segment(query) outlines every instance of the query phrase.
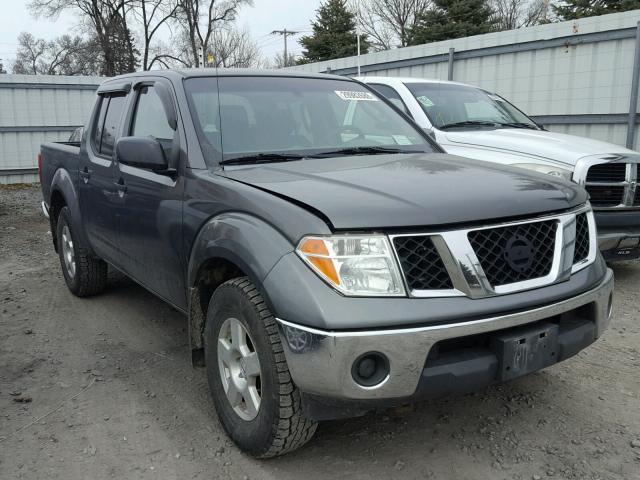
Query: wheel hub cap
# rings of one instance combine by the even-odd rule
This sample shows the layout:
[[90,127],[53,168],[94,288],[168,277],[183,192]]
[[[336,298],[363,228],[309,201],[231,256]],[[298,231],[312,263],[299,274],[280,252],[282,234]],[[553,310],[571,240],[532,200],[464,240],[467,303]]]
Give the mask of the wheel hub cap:
[[68,227],[69,226],[65,225],[62,232],[62,251],[65,267],[69,276],[74,278],[76,269],[75,257],[73,241]]
[[218,336],[218,360],[220,376],[225,393],[234,411],[244,420],[249,421],[254,419],[258,413],[261,401],[261,368],[257,352],[249,334],[241,322],[234,318],[229,318],[223,323]]

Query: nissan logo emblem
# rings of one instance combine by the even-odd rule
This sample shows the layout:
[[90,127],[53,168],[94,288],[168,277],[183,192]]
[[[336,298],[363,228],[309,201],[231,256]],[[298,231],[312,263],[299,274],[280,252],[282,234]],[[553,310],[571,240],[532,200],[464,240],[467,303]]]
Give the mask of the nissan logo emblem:
[[515,272],[524,272],[532,266],[534,259],[534,248],[532,242],[524,236],[518,235],[514,235],[508,240],[503,253],[505,261]]

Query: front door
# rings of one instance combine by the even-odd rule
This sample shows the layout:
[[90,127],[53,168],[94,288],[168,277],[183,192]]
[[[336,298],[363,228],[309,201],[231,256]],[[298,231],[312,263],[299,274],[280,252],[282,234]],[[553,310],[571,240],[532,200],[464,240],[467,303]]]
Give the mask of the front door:
[[[176,171],[159,173],[146,169],[117,162],[115,179],[121,200],[116,216],[119,232],[119,247],[125,259],[125,272],[154,292],[180,308],[185,308],[187,303],[182,260],[182,205],[183,181]],[[133,109],[129,117],[128,136],[153,137],[161,144],[167,158],[175,157],[179,144],[179,135],[170,127],[161,98],[157,93],[158,83],[146,82],[134,87]],[[165,83],[165,92],[171,88]]]

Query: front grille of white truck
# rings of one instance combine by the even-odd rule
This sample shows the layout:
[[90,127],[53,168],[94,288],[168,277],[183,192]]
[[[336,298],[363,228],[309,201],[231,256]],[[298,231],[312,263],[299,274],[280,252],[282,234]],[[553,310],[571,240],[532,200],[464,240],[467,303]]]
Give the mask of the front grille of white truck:
[[579,163],[576,169],[576,176],[575,180],[579,183],[583,183],[590,196],[590,201],[595,210],[627,209],[640,207],[640,194],[637,187],[638,177],[637,163],[623,162],[615,162],[613,163],[598,163],[581,167]]
[[595,260],[597,249],[593,214],[586,206],[572,212],[524,221],[508,222],[496,225],[440,232],[390,235],[409,294],[414,297],[467,296],[473,298],[479,298],[517,292],[563,281]]

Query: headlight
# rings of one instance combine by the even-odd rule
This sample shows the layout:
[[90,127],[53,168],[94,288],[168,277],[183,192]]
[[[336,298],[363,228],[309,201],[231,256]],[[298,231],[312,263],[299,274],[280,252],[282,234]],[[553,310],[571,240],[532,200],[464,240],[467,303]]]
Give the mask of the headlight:
[[516,167],[532,170],[542,173],[547,174],[565,179],[570,181],[572,180],[573,172],[569,170],[560,167],[538,164],[528,164],[524,163],[522,164],[515,164],[512,166]]
[[296,250],[298,254],[318,275],[336,289],[345,295],[360,296],[401,296],[405,294],[400,274],[388,240],[386,236],[372,235],[363,236],[342,235],[326,237],[306,237],[302,239]]

